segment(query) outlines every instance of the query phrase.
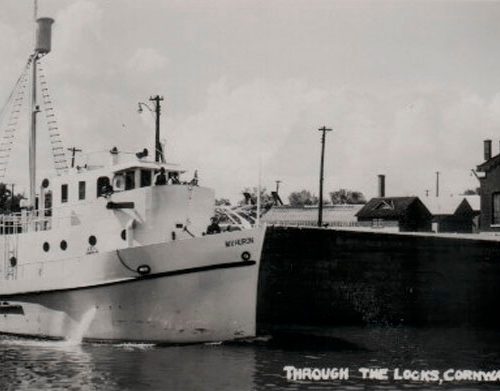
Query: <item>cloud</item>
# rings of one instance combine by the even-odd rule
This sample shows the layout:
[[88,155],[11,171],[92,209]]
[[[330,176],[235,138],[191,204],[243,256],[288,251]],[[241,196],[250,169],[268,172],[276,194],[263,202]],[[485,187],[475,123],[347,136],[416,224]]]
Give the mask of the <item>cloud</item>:
[[[476,184],[469,170],[481,161],[481,139],[492,129],[491,124],[500,121],[499,99],[497,95],[490,100],[481,99],[472,93],[461,92],[437,86],[433,87],[409,86],[404,90],[371,91],[319,89],[299,80],[276,82],[257,80],[232,87],[222,78],[207,90],[205,107],[198,113],[169,125],[169,158],[187,163],[190,169],[199,168],[204,183],[219,189],[218,194],[237,199],[242,188],[257,184],[259,158],[262,163],[264,185],[271,188],[277,178],[285,181],[282,186],[284,193],[304,188],[317,192],[320,143],[319,127],[326,125],[335,129],[327,135],[325,191],[341,188],[349,188],[362,191],[368,196],[375,196],[377,173],[387,173],[388,191],[391,195],[424,194],[425,189],[434,190],[435,171],[441,171],[441,194],[458,193]],[[476,127],[490,123],[481,130]]]
[[168,63],[168,59],[156,50],[152,48],[138,48],[135,52],[131,58],[127,61],[127,67],[132,70],[142,73],[148,73],[160,70],[164,68]]
[[[86,0],[79,0],[71,4],[57,13],[55,19],[53,38],[53,51],[48,58],[53,74],[60,74],[66,73],[72,76],[91,78],[99,68],[100,56],[105,46],[102,43],[102,22],[103,12],[97,3]],[[101,69],[106,67],[101,64]]]

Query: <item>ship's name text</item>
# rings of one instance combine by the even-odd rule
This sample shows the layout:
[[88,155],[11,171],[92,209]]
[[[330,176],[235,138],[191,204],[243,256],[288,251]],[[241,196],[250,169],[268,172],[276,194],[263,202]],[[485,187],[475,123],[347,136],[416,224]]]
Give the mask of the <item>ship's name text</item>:
[[253,237],[250,237],[246,238],[237,239],[233,240],[229,240],[225,242],[226,247],[242,246],[243,245],[252,244],[254,243],[254,239]]

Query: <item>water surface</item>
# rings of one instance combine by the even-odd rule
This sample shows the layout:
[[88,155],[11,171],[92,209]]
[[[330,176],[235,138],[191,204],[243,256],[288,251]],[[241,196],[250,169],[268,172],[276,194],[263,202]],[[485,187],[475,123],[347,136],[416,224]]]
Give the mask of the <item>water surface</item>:
[[[333,388],[350,390],[457,389],[479,390],[486,389],[500,389],[500,382],[487,383],[458,381],[446,382],[442,384],[411,381],[377,380],[362,379],[358,369],[363,367],[392,369],[437,370],[441,373],[450,368],[457,369],[484,370],[500,369],[500,339],[496,331],[456,329],[362,328],[340,328],[325,330],[302,330],[299,334],[287,333],[278,338],[233,344],[211,344],[180,346],[160,346],[144,344],[105,344],[41,341],[4,337],[0,337],[1,376],[0,389],[11,390],[241,390],[328,390]],[[283,368],[287,366],[321,368],[349,367],[349,380],[307,381],[288,381]]]

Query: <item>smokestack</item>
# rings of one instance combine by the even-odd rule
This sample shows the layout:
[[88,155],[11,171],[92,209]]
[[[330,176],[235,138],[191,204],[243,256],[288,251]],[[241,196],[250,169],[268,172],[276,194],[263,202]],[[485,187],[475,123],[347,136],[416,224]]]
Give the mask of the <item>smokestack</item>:
[[378,174],[378,196],[381,197],[385,197],[385,175],[380,174],[379,176]]
[[492,141],[490,140],[484,140],[484,160],[486,161],[490,159],[492,155]]
[[54,19],[46,17],[42,17],[37,19],[35,51],[42,54],[46,54],[50,52],[51,48],[51,32],[52,24],[54,23]]

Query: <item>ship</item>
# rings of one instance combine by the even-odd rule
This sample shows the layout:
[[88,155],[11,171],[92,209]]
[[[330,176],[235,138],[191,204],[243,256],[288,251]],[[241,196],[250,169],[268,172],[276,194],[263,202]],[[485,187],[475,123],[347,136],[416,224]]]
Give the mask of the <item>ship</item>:
[[[38,100],[44,92],[37,82],[37,71],[42,60],[51,50],[52,18],[37,18],[35,51],[29,58],[26,68],[31,80],[31,123],[29,145],[29,199],[21,211],[0,215],[0,333],[52,339],[70,339],[79,334],[86,341],[129,341],[167,343],[191,343],[231,340],[255,336],[256,330],[256,310],[258,275],[265,230],[265,225],[226,228],[209,228],[215,212],[214,190],[200,185],[196,174],[191,181],[183,181],[184,170],[177,165],[165,161],[161,145],[157,136],[153,160],[146,149],[134,154],[123,153],[116,147],[110,148],[108,163],[103,165],[71,165],[63,163],[52,178],[36,178],[36,160],[37,114],[41,111]],[[10,149],[9,129],[5,129],[1,148]],[[156,100],[158,132],[160,97]],[[59,142],[52,150],[63,150]]]

